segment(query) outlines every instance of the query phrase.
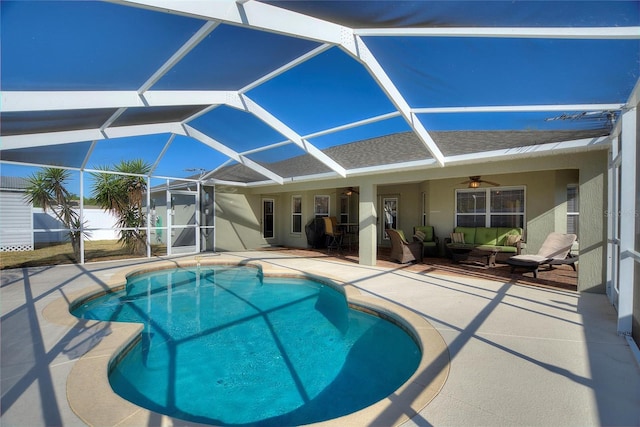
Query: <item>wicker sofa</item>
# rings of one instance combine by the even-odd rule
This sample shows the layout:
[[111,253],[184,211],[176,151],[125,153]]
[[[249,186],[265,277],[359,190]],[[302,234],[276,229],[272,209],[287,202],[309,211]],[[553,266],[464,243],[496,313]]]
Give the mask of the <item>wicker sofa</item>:
[[[445,247],[448,256],[451,256],[451,248],[470,247],[481,250],[488,250],[497,249],[496,260],[504,262],[512,256],[520,254],[523,234],[522,228],[499,227],[456,227],[450,237],[445,239]],[[459,237],[463,237],[463,241],[459,241]],[[454,236],[458,241],[452,241]],[[462,233],[455,236],[453,233]]]

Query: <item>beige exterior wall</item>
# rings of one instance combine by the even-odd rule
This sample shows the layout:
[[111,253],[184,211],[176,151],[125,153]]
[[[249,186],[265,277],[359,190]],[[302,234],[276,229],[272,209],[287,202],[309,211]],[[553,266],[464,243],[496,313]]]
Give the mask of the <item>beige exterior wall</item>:
[[[398,227],[409,237],[415,225],[421,224],[424,211],[427,223],[434,226],[441,243],[454,228],[455,190],[467,187],[462,183],[470,175],[481,175],[483,179],[500,183],[503,187],[524,186],[526,194],[526,252],[535,254],[550,231],[566,232],[566,185],[579,183],[580,187],[580,259],[579,290],[584,291],[604,292],[606,233],[606,202],[607,150],[600,149],[594,151],[470,165],[451,166],[370,176],[254,188],[233,193],[216,193],[216,233],[218,250],[243,250],[275,245],[305,248],[307,243],[304,227],[314,216],[314,196],[327,194],[330,198],[330,215],[339,217],[339,198],[347,187],[367,187],[373,185],[375,196],[371,202],[356,194],[350,196],[350,217],[353,222],[358,221],[360,210],[364,207],[367,218],[360,217],[359,221],[375,221],[376,245],[389,245],[382,237],[381,201],[383,197],[398,197]],[[275,202],[275,239],[262,239],[261,228],[262,198],[272,198]],[[294,194],[302,197],[303,229],[301,233],[291,233],[291,205]],[[365,254],[374,253],[375,249],[366,243]],[[369,228],[366,235],[373,235]]]
[[248,194],[240,189],[236,192],[217,192],[215,196],[215,221],[216,251],[237,251],[262,247],[269,244],[261,235],[260,217],[261,213],[261,198],[257,195]]

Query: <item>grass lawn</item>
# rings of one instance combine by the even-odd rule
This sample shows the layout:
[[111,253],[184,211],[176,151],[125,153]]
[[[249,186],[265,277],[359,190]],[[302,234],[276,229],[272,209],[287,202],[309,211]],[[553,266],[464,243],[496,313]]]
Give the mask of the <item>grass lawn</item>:
[[[74,258],[73,251],[70,243],[51,245],[43,247],[30,251],[0,252],[0,269],[31,267],[64,264],[72,264],[76,262]],[[103,241],[85,241],[85,262],[105,261],[110,260],[135,258],[115,240],[105,240]],[[152,245],[152,255],[157,256],[166,255],[166,245]]]

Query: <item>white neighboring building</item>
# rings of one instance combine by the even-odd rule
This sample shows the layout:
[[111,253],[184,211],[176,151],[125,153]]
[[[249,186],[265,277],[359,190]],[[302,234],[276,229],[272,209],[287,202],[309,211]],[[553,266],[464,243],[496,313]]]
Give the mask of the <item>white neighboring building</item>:
[[[49,211],[45,213],[42,208],[37,208],[26,202],[24,195],[29,183],[26,179],[19,177],[0,176],[0,252],[17,251],[33,251],[36,243],[55,243],[68,241],[67,231],[52,231],[64,228],[63,224]],[[117,219],[114,215],[99,208],[85,208],[83,213],[85,228],[91,229],[85,239],[90,241],[101,240],[117,240],[119,236],[116,230]]]
[[28,183],[24,178],[0,176],[0,252],[13,251],[30,251],[34,249],[33,218],[32,209],[32,205],[26,202],[24,196]]

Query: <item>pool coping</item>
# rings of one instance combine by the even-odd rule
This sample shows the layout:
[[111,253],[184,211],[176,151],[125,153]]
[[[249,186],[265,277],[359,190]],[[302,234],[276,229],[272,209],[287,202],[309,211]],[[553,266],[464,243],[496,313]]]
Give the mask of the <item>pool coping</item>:
[[124,287],[128,275],[173,268],[218,265],[245,265],[260,268],[264,276],[303,277],[315,280],[339,290],[344,294],[350,307],[382,317],[395,323],[413,335],[422,352],[421,360],[414,374],[392,394],[368,407],[345,416],[309,425],[322,427],[376,425],[397,426],[419,414],[439,393],[447,379],[450,368],[450,359],[448,349],[442,336],[425,318],[392,302],[364,295],[353,285],[324,273],[306,272],[280,267],[261,261],[240,262],[232,258],[202,258],[197,256],[192,259],[171,260],[121,269],[104,284],[93,284],[80,291],[52,301],[43,309],[43,316],[50,322],[76,329],[93,345],[86,353],[76,360],[67,378],[67,400],[74,413],[88,425],[114,426],[165,425],[176,424],[194,426],[203,424],[188,422],[142,408],[122,398],[111,389],[107,377],[111,363],[115,358],[139,339],[143,326],[139,324],[78,319],[70,313],[70,307],[87,297]]

